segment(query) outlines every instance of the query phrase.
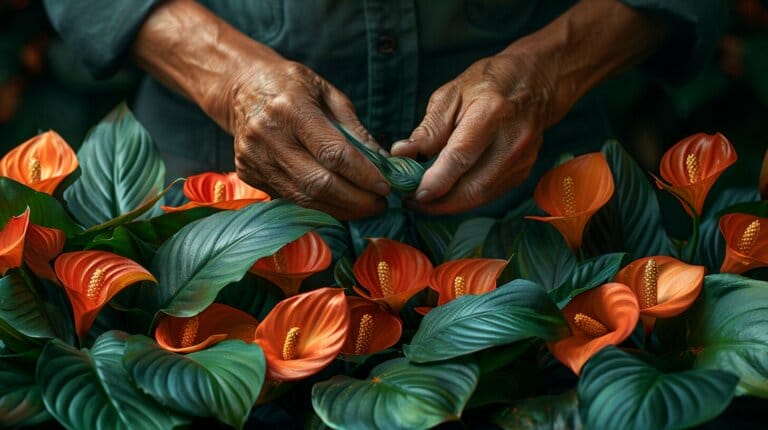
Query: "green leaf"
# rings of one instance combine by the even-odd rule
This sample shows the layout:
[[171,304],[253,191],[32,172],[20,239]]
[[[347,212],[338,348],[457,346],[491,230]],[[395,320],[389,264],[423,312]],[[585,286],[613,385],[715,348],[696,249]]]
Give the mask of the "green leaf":
[[[603,240],[610,242],[617,239],[622,243],[615,251],[627,251],[631,260],[650,255],[671,255],[670,242],[662,223],[660,208],[655,192],[648,176],[629,155],[617,141],[609,141],[601,148],[613,174],[615,190],[612,200],[593,218],[610,217],[615,219],[613,223],[602,223],[610,225],[609,231],[603,231],[601,237],[585,239],[585,243],[594,242],[590,244],[599,248]],[[592,225],[600,226],[601,219],[593,219]]]
[[364,145],[340,126],[338,124],[337,127],[352,145],[360,151],[365,157],[369,159],[390,184],[392,188],[402,192],[411,192],[417,189],[425,170],[421,164],[412,159],[404,157],[386,157],[371,149]]
[[586,428],[605,429],[641,430],[652,429],[676,429],[692,427],[714,418],[726,408],[732,399],[738,378],[730,373],[717,370],[692,370],[674,373],[663,373],[639,359],[614,347],[607,347],[596,354],[584,365],[577,389],[580,402],[580,414]]
[[446,304],[435,308],[425,316],[410,344],[402,347],[409,360],[416,362],[429,362],[443,360],[467,354],[494,346],[506,344],[529,338],[536,337],[548,341],[553,341],[569,334],[569,329],[559,310],[541,287],[532,282],[523,280],[515,280],[483,295],[465,295]]
[[334,267],[334,280],[339,287],[343,288],[349,292],[353,291],[353,287],[357,284],[353,272],[353,267],[354,263],[351,257],[347,254],[346,254],[337,261]]
[[151,198],[148,197],[139,207],[121,215],[111,219],[101,224],[90,227],[86,232],[100,231],[122,225],[139,218],[144,214],[155,215],[159,209],[158,205],[166,194],[177,184],[183,182],[182,177],[175,180],[160,192]]
[[143,221],[135,221],[124,225],[124,227],[129,229],[135,235],[143,241],[159,245],[165,242],[182,228],[190,223],[219,212],[220,210],[209,207],[199,207],[183,211],[173,212],[162,215]]
[[690,332],[688,339],[690,349],[695,355],[694,367],[700,369],[719,369],[734,373],[740,377],[737,394],[748,394],[768,399],[768,282],[753,280],[739,275],[707,275],[699,300],[685,317],[686,325]]
[[312,390],[312,403],[315,411],[326,424],[334,429],[351,428],[382,429],[390,430],[403,429],[427,429],[445,421],[458,420],[478,381],[478,371],[475,365],[449,363],[430,365],[418,365],[409,363],[404,357],[382,363],[372,370],[368,379],[361,380],[342,375],[338,375],[326,381],[315,384]]
[[273,307],[281,300],[285,298],[285,296],[281,289],[270,282],[253,274],[247,273],[240,281],[230,284],[220,291],[216,300],[217,303],[225,304],[241,310],[255,317],[258,321],[262,321]]
[[56,199],[47,194],[36,191],[6,177],[0,177],[0,226],[4,226],[10,217],[19,215],[29,207],[30,211],[30,222],[41,226],[63,230],[68,238],[82,230],[71,218]]
[[558,305],[562,309],[571,299],[577,295],[599,286],[612,280],[620,269],[626,253],[613,253],[599,256],[579,264],[571,274],[571,279],[565,284],[548,292],[550,296]]
[[159,248],[153,261],[153,272],[158,278],[160,298],[165,307],[162,311],[168,314],[181,317],[195,316],[213,302],[220,290],[230,283],[240,280],[257,259],[273,254],[283,246],[316,227],[338,225],[337,221],[327,214],[314,210],[304,208],[283,200],[274,200],[266,203],[255,203],[237,211],[224,211],[192,223],[183,228]]
[[32,291],[22,278],[13,274],[0,278],[0,318],[20,333],[26,336],[36,338],[55,338],[55,333],[38,300],[36,293]]
[[360,255],[368,244],[368,238],[384,237],[399,241],[401,241],[405,238],[406,230],[406,219],[405,215],[401,209],[395,209],[391,208],[377,215],[368,218],[349,221],[348,226],[354,250],[356,256]]
[[450,243],[442,261],[448,261],[456,259],[475,257],[481,257],[483,245],[487,236],[496,222],[493,218],[480,217],[467,220],[460,224]]
[[113,331],[102,335],[90,349],[77,350],[58,340],[53,340],[46,345],[38,361],[37,377],[46,407],[59,423],[69,429],[167,429],[183,423],[182,419],[163,408],[134,385],[122,362],[127,334]]
[[526,220],[524,229],[517,243],[511,262],[519,277],[535,282],[541,286],[548,292],[560,287],[570,280],[577,263],[576,259],[560,234],[554,227],[538,221]]
[[149,199],[153,198],[162,190],[165,174],[165,166],[148,133],[138,122],[125,105],[121,104],[89,132],[77,154],[83,174],[63,193],[71,213],[83,224],[89,227],[101,224],[128,213],[141,206]]
[[502,410],[492,416],[491,421],[498,426],[505,430],[528,430],[561,429],[579,430],[583,428],[579,414],[578,405],[578,398],[575,391],[568,391],[561,394],[528,398]]
[[427,255],[434,264],[438,264],[443,261],[451,240],[455,233],[458,227],[458,223],[452,220],[438,219],[425,216],[418,216],[414,221],[413,225],[418,236],[420,245],[416,246],[427,254]]
[[205,417],[212,416],[236,428],[242,428],[252,407],[259,395],[266,372],[266,363],[261,347],[257,343],[247,344],[239,340],[224,341],[204,350],[184,355],[173,353],[162,348],[154,341],[144,336],[133,336],[128,339],[124,361],[126,368],[139,387],[166,407],[189,415]]
[[0,357],[0,428],[11,428],[34,425],[49,420],[50,416],[45,408],[40,390],[35,378],[35,366],[40,350],[29,353]]

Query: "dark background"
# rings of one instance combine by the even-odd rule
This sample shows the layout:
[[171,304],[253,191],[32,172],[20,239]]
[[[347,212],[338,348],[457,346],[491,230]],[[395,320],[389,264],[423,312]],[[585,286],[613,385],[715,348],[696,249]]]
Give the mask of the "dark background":
[[[740,160],[720,182],[724,185],[755,186],[762,158],[768,139],[768,0],[735,0],[732,4],[730,29],[722,39],[712,60],[695,79],[679,87],[666,86],[636,71],[628,73],[605,84],[599,89],[605,97],[615,134],[647,171],[657,172],[658,161],[666,148],[686,136],[698,132],[722,132],[736,146]],[[79,63],[70,50],[61,43],[48,23],[41,2],[32,0],[0,0],[0,154],[33,136],[40,130],[55,129],[74,147],[78,147],[88,129],[120,101],[129,96],[139,77],[138,70],[125,70],[109,80],[95,81]]]

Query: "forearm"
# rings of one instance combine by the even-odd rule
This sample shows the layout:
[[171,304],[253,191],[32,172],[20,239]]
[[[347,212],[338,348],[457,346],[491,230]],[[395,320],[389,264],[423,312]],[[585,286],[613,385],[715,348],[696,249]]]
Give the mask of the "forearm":
[[150,15],[142,26],[132,47],[132,54],[138,65],[162,83],[190,98],[220,125],[231,132],[233,125],[232,110],[222,104],[230,102],[224,95],[232,91],[232,87],[240,74],[249,72],[264,63],[282,60],[280,56],[270,48],[251,39],[228,24],[203,7],[191,0],[169,0],[159,5]]
[[544,28],[512,44],[500,54],[517,54],[521,52],[535,53],[540,59],[542,68],[553,72],[554,76],[550,76],[553,104],[547,123],[551,124],[563,117],[577,100],[601,81],[638,63],[650,55],[667,39],[669,24],[664,17],[638,11],[615,0],[582,0]]

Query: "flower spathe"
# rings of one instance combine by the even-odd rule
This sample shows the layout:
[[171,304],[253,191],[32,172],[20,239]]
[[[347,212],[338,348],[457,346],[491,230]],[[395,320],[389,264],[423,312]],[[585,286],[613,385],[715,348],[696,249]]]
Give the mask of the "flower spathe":
[[28,230],[30,211],[28,207],[22,214],[16,216],[12,216],[0,231],[0,276],[4,275],[7,270],[21,266],[22,263],[25,239]]
[[566,162],[552,169],[543,176],[537,185],[534,192],[534,199],[538,206],[551,216],[527,216],[527,218],[550,223],[560,232],[571,249],[575,251],[581,246],[584,229],[591,216],[609,201],[614,191],[613,175],[603,154],[598,152],[582,155]]
[[706,269],[702,266],[687,264],[670,256],[652,256],[638,259],[632,262],[618,272],[614,280],[625,284],[633,290],[637,298],[640,309],[640,316],[648,333],[651,330],[656,318],[668,318],[678,315],[690,307],[698,296],[703,286]]
[[84,338],[102,307],[121,290],[135,283],[142,281],[148,281],[157,282],[153,275],[143,267],[134,261],[116,254],[104,251],[89,250],[65,253],[60,255],[54,262],[55,271],[70,300],[73,309],[75,328],[79,337]]
[[[434,269],[429,281],[429,287],[438,292],[438,306],[445,304],[456,298],[467,294],[476,295],[487,293],[497,288],[496,281],[503,271],[507,264],[507,260],[482,258],[465,258],[445,262]],[[426,307],[418,307],[414,310],[425,315],[432,308]]]
[[725,257],[720,269],[720,273],[732,273],[739,274],[760,267],[768,267],[768,218],[742,213],[734,213],[725,215],[720,219],[719,226],[721,233],[725,239]]
[[255,339],[263,349],[267,363],[267,378],[271,380],[286,381],[302,379],[318,372],[327,366],[340,352],[346,340],[350,324],[350,312],[343,288],[321,288],[308,292],[299,294],[279,302],[259,325],[255,332]]
[[226,210],[236,210],[253,203],[270,201],[270,196],[262,190],[252,187],[241,180],[235,172],[225,173],[206,172],[201,174],[190,176],[186,178],[183,189],[184,195],[191,201],[181,206],[177,207],[162,206],[163,210],[167,212],[181,211],[199,207],[211,207]]
[[199,314],[191,317],[176,317],[165,314],[160,320],[155,331],[155,338],[160,346],[170,351],[181,353],[189,353],[205,349],[224,340],[231,339],[239,339],[249,343],[254,341],[254,333],[259,322],[248,313],[224,304],[213,303]]
[[578,375],[582,367],[590,357],[606,346],[619,344],[629,337],[636,326],[639,318],[639,305],[634,293],[627,285],[615,282],[607,283],[578,295],[569,302],[562,311],[571,329],[572,335],[547,346],[556,358]]
[[250,271],[259,276],[266,278],[280,287],[287,297],[298,294],[302,281],[313,274],[322,271],[330,265],[332,257],[330,249],[320,235],[312,231],[287,244],[271,256],[260,259],[251,267]]
[[428,285],[433,268],[431,262],[420,250],[400,242],[385,238],[371,238],[368,245],[353,266],[353,274],[363,288],[355,286],[354,290],[362,297],[386,305],[391,312],[398,313],[409,299]]
[[354,355],[364,355],[376,353],[392,346],[398,342],[402,334],[402,321],[382,308],[376,303],[360,298],[351,296],[347,298],[350,310],[351,322],[347,338],[341,351],[343,354]]
[[660,163],[660,174],[663,179],[655,178],[658,187],[669,191],[679,200],[688,214],[692,216],[691,207],[695,212],[697,216],[701,216],[702,211],[707,194],[714,183],[724,170],[736,162],[737,156],[735,149],[727,139],[720,133],[710,135],[703,133],[697,133],[682,140],[671,147],[664,155]]
[[24,261],[33,273],[42,278],[58,283],[58,280],[50,262],[62,252],[66,241],[66,234],[60,229],[51,228],[30,224],[27,233],[24,254]]
[[21,144],[6,154],[0,161],[0,176],[6,176],[35,190],[51,195],[61,182],[79,166],[75,153],[59,134],[53,131],[48,131],[32,138]]

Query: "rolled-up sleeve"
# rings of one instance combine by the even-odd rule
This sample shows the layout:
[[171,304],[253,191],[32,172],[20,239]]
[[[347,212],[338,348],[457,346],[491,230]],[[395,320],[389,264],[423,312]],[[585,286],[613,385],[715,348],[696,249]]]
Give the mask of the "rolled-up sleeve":
[[45,0],[44,4],[52,24],[63,40],[83,62],[96,78],[108,77],[119,69],[137,32],[155,4],[161,0]]
[[671,18],[671,22],[674,26],[668,43],[649,59],[644,66],[648,70],[657,76],[673,83],[684,81],[696,73],[709,59],[718,41],[727,27],[729,7],[729,2],[725,0],[620,0],[625,4],[637,9],[651,11],[665,14]]

